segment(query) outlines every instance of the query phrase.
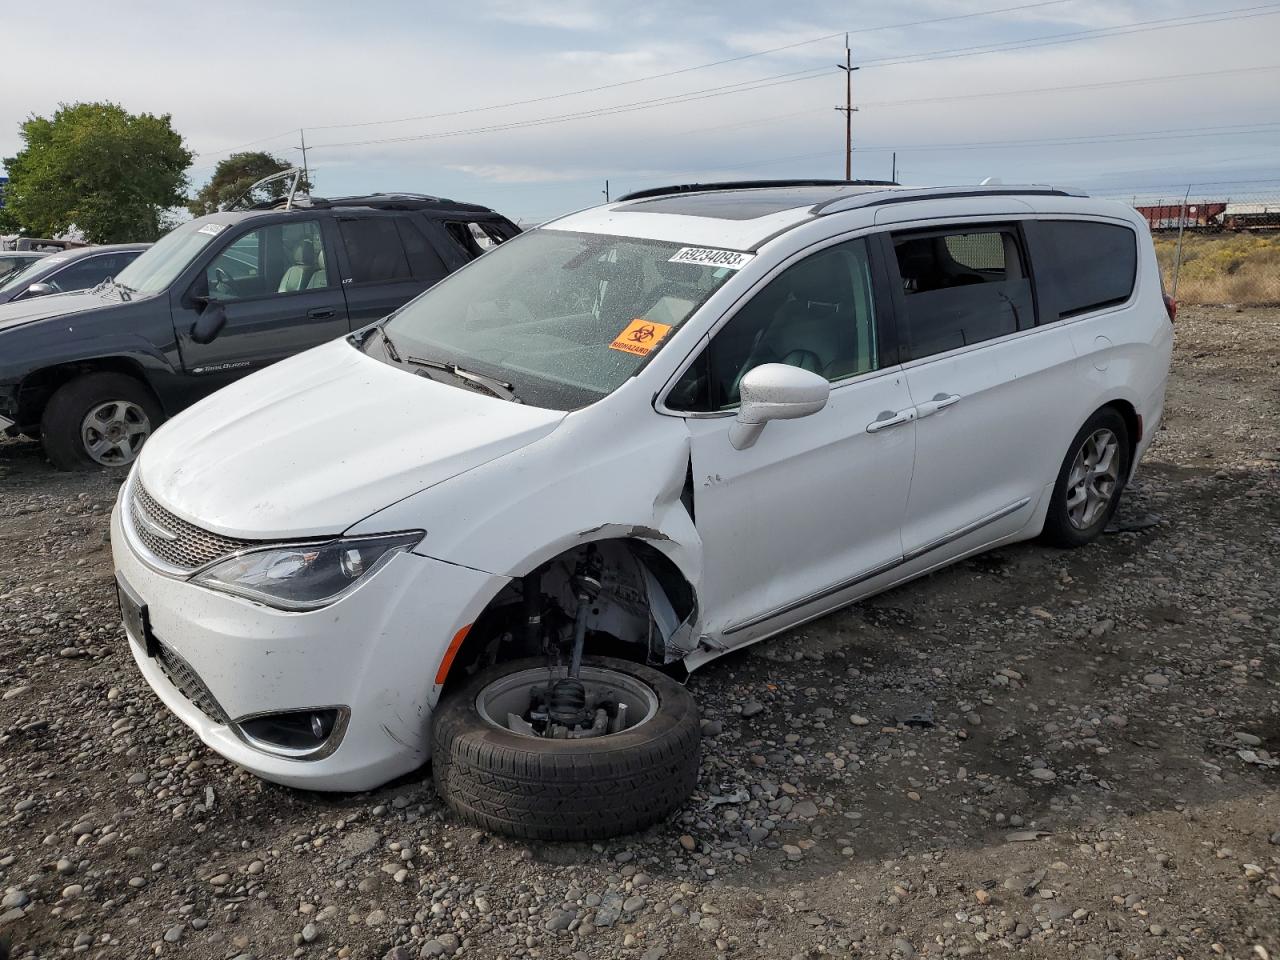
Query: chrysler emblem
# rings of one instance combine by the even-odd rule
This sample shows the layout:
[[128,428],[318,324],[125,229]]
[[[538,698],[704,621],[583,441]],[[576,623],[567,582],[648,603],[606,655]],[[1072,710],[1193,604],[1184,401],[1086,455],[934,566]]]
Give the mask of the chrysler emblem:
[[168,542],[172,542],[178,540],[178,535],[155,521],[139,503],[134,503],[134,518],[137,524],[155,538]]

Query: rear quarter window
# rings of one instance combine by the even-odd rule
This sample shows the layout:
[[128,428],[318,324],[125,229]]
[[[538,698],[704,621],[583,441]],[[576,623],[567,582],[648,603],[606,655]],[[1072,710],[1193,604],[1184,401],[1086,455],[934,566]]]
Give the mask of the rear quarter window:
[[1132,295],[1136,281],[1137,263],[1137,233],[1127,226],[1086,221],[1045,221],[1036,222],[1032,255],[1033,265],[1042,296],[1042,316],[1045,321],[1064,319],[1123,303]]

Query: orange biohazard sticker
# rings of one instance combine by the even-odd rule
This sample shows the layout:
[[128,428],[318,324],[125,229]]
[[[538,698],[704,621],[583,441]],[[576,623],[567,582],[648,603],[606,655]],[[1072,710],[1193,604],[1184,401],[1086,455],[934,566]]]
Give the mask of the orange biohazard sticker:
[[613,349],[639,356],[647,356],[673,328],[669,325],[655,322],[642,318],[636,318],[631,321],[609,346]]

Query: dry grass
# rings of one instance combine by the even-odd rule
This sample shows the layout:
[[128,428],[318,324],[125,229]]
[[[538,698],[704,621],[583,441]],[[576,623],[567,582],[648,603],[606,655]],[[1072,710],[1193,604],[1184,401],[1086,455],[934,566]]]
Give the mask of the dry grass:
[[[1216,304],[1263,305],[1280,303],[1280,235],[1222,234],[1189,234],[1184,235],[1181,270],[1177,288],[1177,300],[1189,304]],[[1160,235],[1154,243],[1164,277],[1166,290],[1172,290],[1174,265],[1177,243],[1176,235]]]

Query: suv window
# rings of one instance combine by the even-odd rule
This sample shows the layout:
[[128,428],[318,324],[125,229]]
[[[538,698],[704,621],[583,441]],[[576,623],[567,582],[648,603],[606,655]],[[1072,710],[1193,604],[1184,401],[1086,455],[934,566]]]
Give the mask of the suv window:
[[329,287],[320,223],[314,220],[294,220],[266,226],[253,230],[236,239],[218,255],[206,269],[209,295],[217,300],[228,301]]
[[1038,226],[1048,260],[1045,273],[1052,279],[1057,316],[1048,319],[1064,318],[1124,302],[1131,296],[1136,281],[1137,261],[1136,233],[1131,229],[1117,225],[1083,221],[1040,221]]
[[396,218],[396,224],[415,279],[433,283],[444,277],[448,272],[447,268],[420,228],[412,221],[407,218]]
[[1034,325],[1034,302],[1016,230],[1006,227],[946,232],[894,234],[892,238],[904,294],[907,359],[917,359],[1002,336]]
[[339,219],[338,223],[351,271],[350,281],[354,283],[368,283],[410,279],[412,275],[404,246],[394,218],[388,217],[364,217],[366,218]]
[[833,382],[875,370],[878,366],[876,319],[867,242],[862,238],[827,248],[787,268],[760,291],[718,331],[705,352],[682,377],[669,395],[666,403],[673,409],[697,411],[720,410],[738,405],[741,378],[754,367],[767,363],[784,363],[817,372]]

